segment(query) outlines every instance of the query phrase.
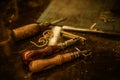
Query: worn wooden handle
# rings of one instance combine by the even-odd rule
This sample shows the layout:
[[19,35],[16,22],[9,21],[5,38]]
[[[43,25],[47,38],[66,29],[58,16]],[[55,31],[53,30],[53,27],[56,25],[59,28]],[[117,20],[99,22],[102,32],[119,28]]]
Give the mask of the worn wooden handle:
[[43,59],[35,60],[31,62],[30,62],[29,66],[29,70],[32,72],[36,72],[44,70],[54,65],[59,65],[65,62],[67,62],[71,60],[71,56],[68,52],[68,54],[60,55],[58,55],[52,58],[48,59]]
[[46,27],[50,25],[50,23],[33,23],[31,24],[25,25],[15,29],[13,29],[13,37],[14,37],[16,41],[24,39],[30,37],[34,35],[40,31],[45,29]]
[[52,66],[59,65],[66,62],[70,61],[79,57],[82,55],[86,57],[87,55],[88,52],[89,54],[89,50],[84,50],[82,51],[77,51],[73,52],[60,55],[56,55],[55,57],[48,59],[42,59],[31,61],[29,65],[29,70],[32,72],[37,72],[50,68]]
[[47,47],[37,50],[28,50],[24,51],[22,55],[22,59],[25,64],[27,64],[31,61],[37,59],[43,58],[44,56],[49,55],[53,53],[57,50],[58,50],[58,46],[47,46]]

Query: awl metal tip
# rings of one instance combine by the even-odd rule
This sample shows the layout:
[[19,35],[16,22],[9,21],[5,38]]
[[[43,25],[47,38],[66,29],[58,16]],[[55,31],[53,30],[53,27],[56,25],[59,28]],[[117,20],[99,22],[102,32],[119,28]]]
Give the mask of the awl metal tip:
[[52,22],[51,23],[51,24],[55,24],[59,22],[63,21],[67,18],[61,18]]

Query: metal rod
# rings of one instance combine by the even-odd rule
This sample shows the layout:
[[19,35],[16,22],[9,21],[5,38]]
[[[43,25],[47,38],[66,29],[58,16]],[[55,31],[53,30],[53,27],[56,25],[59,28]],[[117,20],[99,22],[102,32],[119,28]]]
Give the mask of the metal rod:
[[82,32],[93,33],[106,35],[118,37],[120,38],[120,34],[118,33],[110,32],[106,32],[99,30],[94,30],[81,28],[77,28],[73,26],[63,26],[62,28],[63,30],[76,31]]

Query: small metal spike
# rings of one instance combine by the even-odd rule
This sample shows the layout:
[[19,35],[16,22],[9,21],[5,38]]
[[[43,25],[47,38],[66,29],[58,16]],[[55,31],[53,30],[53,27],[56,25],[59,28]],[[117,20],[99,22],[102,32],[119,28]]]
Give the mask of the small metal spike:
[[62,21],[66,19],[67,18],[61,18],[52,22],[51,23],[51,24],[55,24]]

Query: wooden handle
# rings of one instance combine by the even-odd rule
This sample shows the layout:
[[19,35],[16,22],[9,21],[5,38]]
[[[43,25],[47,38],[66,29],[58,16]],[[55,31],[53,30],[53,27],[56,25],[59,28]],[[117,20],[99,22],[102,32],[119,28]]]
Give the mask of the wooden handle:
[[31,61],[29,65],[29,70],[32,72],[36,72],[44,70],[52,66],[59,65],[66,62],[70,61],[77,58],[81,56],[81,55],[85,56],[87,55],[85,54],[90,52],[88,50],[84,50],[82,51],[75,51],[77,52],[68,53],[61,55],[56,55],[55,57],[48,59],[42,59]]
[[49,23],[45,22],[47,23],[39,23],[41,24],[36,23],[25,25],[15,29],[13,29],[13,35],[16,41],[27,38],[34,35],[40,31],[45,29],[47,25],[48,26],[51,24]]
[[65,62],[67,62],[71,60],[71,56],[68,52],[68,54],[60,55],[58,55],[50,59],[45,59],[35,60],[31,62],[30,62],[29,66],[29,70],[32,72],[36,72],[44,70],[51,66],[55,65],[59,65]]
[[25,64],[27,64],[31,61],[37,59],[43,58],[44,56],[49,55],[53,53],[57,50],[58,50],[58,46],[47,46],[47,47],[37,50],[28,50],[23,52],[22,55],[22,59]]
[[37,24],[35,23],[31,24],[29,24],[24,26],[18,27],[20,28],[13,29],[13,33],[14,33],[15,40],[18,40],[16,41],[23,39],[27,37],[29,37],[37,33],[38,31],[39,30],[40,30]]

